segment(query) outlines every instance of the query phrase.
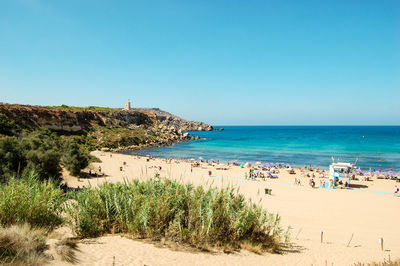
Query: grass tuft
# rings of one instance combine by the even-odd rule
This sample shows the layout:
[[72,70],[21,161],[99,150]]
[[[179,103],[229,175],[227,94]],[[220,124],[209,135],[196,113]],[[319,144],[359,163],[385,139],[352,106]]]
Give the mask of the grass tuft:
[[79,262],[79,261],[76,256],[76,252],[79,251],[77,241],[73,239],[69,238],[65,238],[55,243],[55,248],[57,255],[62,259],[60,260],[65,261],[74,264]]
[[39,229],[32,229],[29,225],[25,224],[23,225],[16,225],[6,228],[0,228],[0,264],[3,265],[41,265],[46,262],[46,258],[43,253],[46,248],[45,230]]
[[383,262],[379,262],[363,263],[359,262],[354,264],[354,266],[400,266],[400,259],[399,259],[392,261],[389,256],[389,259],[384,259]]

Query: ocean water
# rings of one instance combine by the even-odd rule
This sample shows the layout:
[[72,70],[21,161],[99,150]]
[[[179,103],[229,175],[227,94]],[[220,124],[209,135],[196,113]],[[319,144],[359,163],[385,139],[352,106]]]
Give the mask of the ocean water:
[[133,154],[149,155],[168,158],[172,157],[179,158],[202,158],[206,160],[213,159],[223,161],[236,160],[252,162],[258,161],[267,162],[277,162],[288,163],[294,166],[302,166],[306,164],[324,168],[328,167],[331,162],[331,155],[337,160],[354,163],[358,156],[358,166],[365,169],[389,169],[400,170],[400,126],[224,126],[225,131],[197,132],[189,132],[190,134],[199,136],[204,139],[180,143],[167,147],[155,148],[132,152]]

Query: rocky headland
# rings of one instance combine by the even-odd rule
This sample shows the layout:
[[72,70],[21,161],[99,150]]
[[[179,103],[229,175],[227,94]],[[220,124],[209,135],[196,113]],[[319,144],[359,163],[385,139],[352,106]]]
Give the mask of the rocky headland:
[[[126,110],[112,108],[94,107],[90,107],[84,108],[80,107],[60,106],[51,107],[10,104],[0,104],[0,114],[7,123],[16,125],[9,129],[8,135],[18,135],[24,130],[49,129],[61,135],[71,136],[80,136],[84,137],[83,142],[88,142],[93,148],[106,150],[119,151],[135,150],[150,147],[167,146],[177,142],[199,138],[189,134],[185,131],[208,131],[215,130],[212,126],[202,122],[198,122],[188,121],[169,113],[156,108],[146,108]],[[6,134],[6,126],[0,125],[0,134]]]

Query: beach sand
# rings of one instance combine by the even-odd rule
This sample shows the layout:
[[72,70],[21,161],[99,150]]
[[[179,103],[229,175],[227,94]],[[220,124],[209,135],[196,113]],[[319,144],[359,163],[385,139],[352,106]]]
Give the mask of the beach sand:
[[[70,187],[96,186],[104,182],[123,182],[135,178],[143,180],[152,177],[157,173],[162,177],[169,178],[196,185],[225,187],[233,186],[254,202],[258,202],[270,212],[281,215],[283,227],[292,226],[291,241],[293,247],[282,254],[268,254],[259,255],[246,251],[230,254],[225,254],[221,252],[211,253],[196,251],[178,251],[146,241],[133,240],[117,235],[110,235],[83,241],[79,244],[81,251],[77,254],[81,265],[138,265],[351,265],[357,262],[369,262],[400,258],[400,197],[393,196],[394,186],[400,184],[392,180],[353,181],[358,187],[351,190],[311,188],[308,184],[309,179],[301,175],[299,169],[295,169],[297,174],[292,176],[286,170],[281,170],[277,179],[268,179],[264,181],[245,180],[244,176],[249,169],[231,166],[229,170],[217,170],[205,163],[200,167],[195,167],[191,173],[191,162],[175,161],[168,163],[164,159],[140,157],[129,155],[100,152],[92,153],[101,159],[102,163],[93,163],[90,168],[97,171],[100,165],[106,177],[79,179],[65,175],[65,179]],[[302,186],[293,185],[296,177],[301,180]],[[382,251],[378,239],[384,238],[384,250]],[[272,189],[272,195],[263,194],[265,188]],[[54,265],[60,265],[61,261],[53,261]],[[323,231],[323,243],[321,243],[321,231]],[[212,176],[208,177],[208,171],[212,171]],[[320,185],[318,176],[315,184]],[[162,166],[161,172],[157,167]],[[123,171],[119,170],[123,165]]]

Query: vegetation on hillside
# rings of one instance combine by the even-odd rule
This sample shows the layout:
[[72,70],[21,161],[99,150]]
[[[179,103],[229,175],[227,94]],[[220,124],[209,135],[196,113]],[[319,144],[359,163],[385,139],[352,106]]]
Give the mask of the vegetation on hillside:
[[21,126],[14,121],[10,120],[5,114],[0,114],[0,135],[5,135],[10,136],[15,135],[15,134],[20,132],[21,130]]
[[85,139],[86,143],[85,144],[89,147],[93,149],[110,148],[110,149],[129,146],[142,144],[149,140],[155,141],[157,136],[149,130],[146,130],[142,128],[137,128],[133,130],[132,129],[120,127],[121,128],[94,127],[88,134]]
[[61,170],[61,164],[65,166],[73,175],[79,174],[80,170],[86,167],[89,161],[89,152],[79,145],[79,140],[72,138],[61,138],[57,135],[47,130],[42,130],[24,134],[20,137],[8,136],[0,138],[0,176],[3,182],[8,178],[12,176],[18,176],[33,171],[41,178],[59,178]]
[[152,146],[161,145],[168,145],[179,141],[191,139],[189,136],[185,136],[180,132],[192,129],[203,128],[209,130],[213,127],[200,122],[189,122],[165,112],[158,110],[137,110],[128,113],[117,108],[100,107],[96,106],[80,107],[63,105],[59,106],[48,106],[6,105],[0,105],[0,139],[4,136],[13,136],[20,137],[28,132],[36,131],[46,128],[60,136],[67,137],[74,137],[78,142],[81,147],[90,151],[103,149],[133,149],[142,145]]
[[63,104],[59,106],[46,106],[44,107],[56,109],[71,110],[116,110],[117,108],[104,107],[96,106],[89,106],[85,107],[79,106],[70,106]]

